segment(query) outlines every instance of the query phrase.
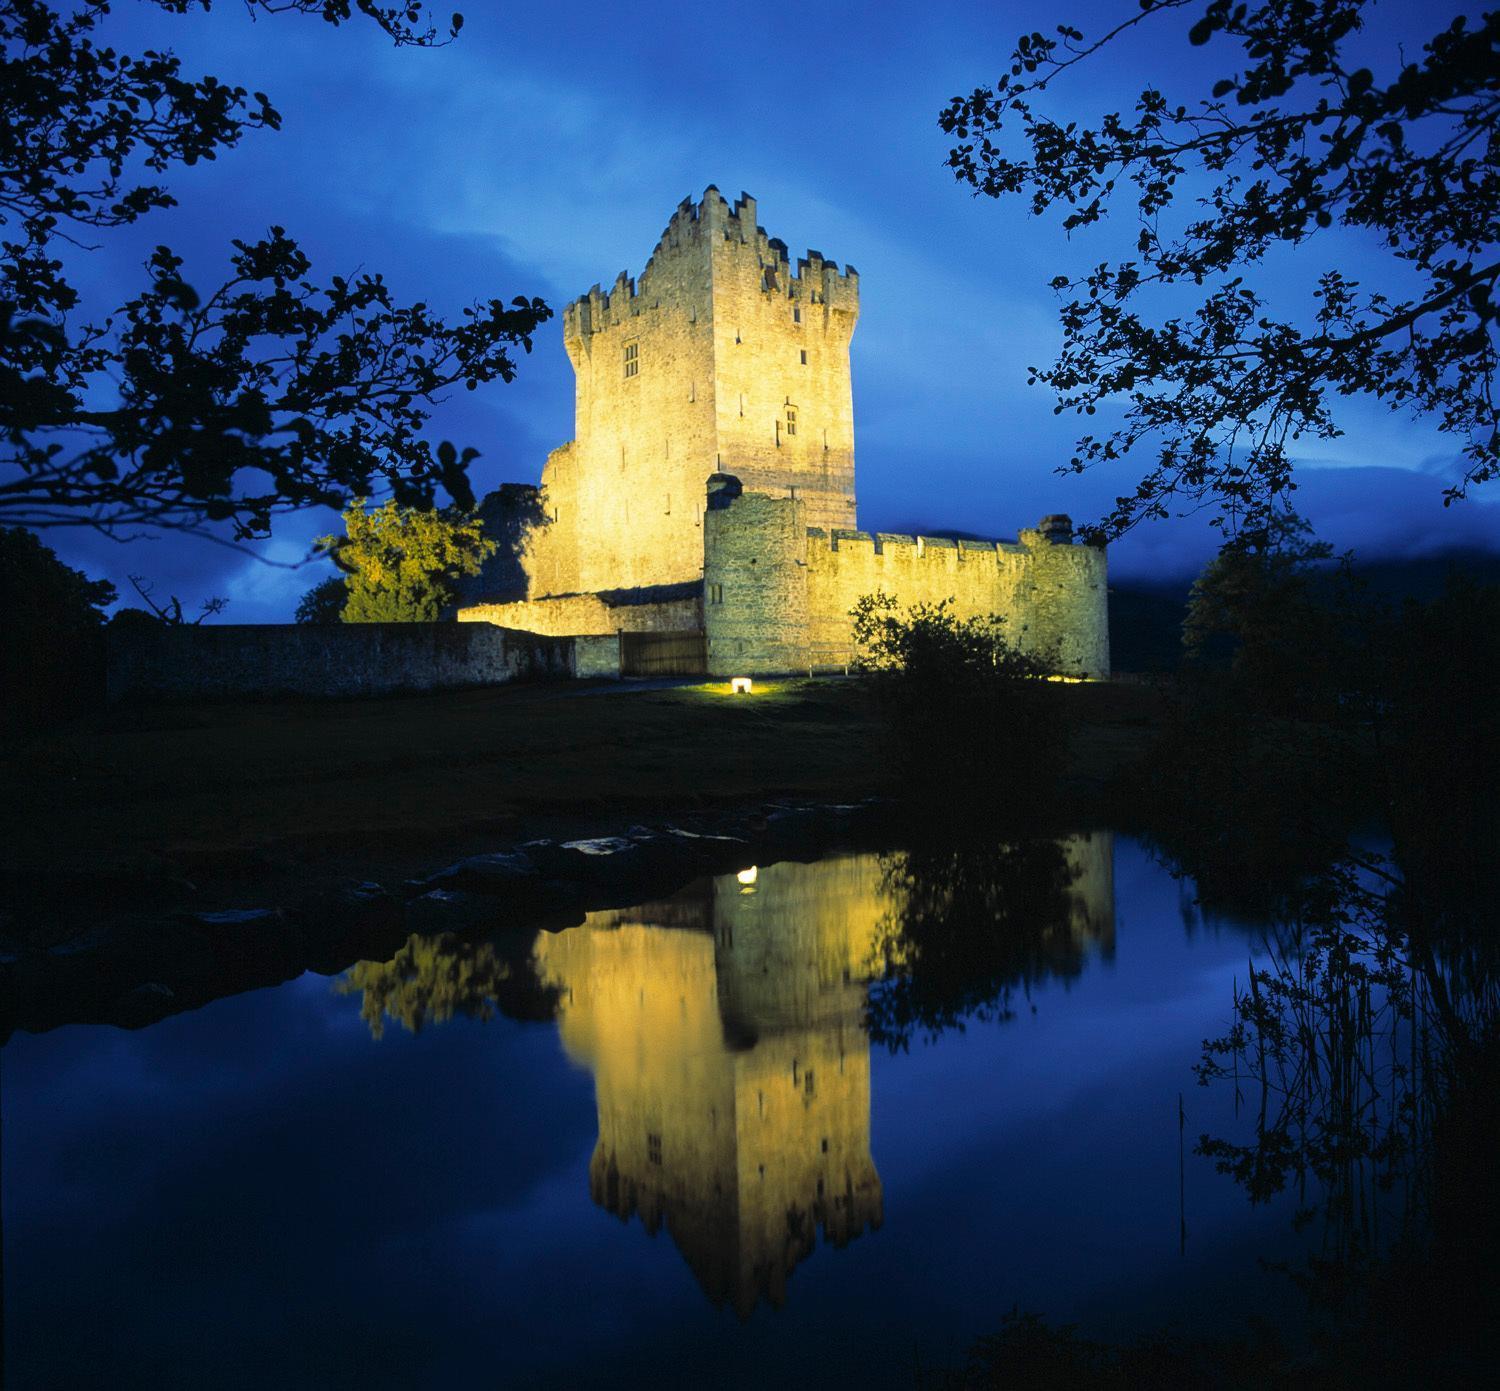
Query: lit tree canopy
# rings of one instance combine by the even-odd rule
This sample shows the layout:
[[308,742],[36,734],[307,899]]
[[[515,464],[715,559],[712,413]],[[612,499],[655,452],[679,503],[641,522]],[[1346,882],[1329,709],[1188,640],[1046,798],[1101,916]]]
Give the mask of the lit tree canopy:
[[347,592],[341,615],[344,622],[430,622],[439,618],[442,608],[453,600],[452,582],[460,576],[477,574],[497,543],[485,538],[479,517],[453,509],[435,510],[402,507],[393,500],[370,512],[364,499],[357,499],[344,513],[346,537],[324,536],[317,543],[345,573]]
[[[1334,399],[1361,393],[1431,417],[1461,442],[1464,473],[1444,494],[1452,502],[1500,471],[1494,386],[1496,355],[1495,284],[1500,275],[1500,13],[1454,18],[1380,76],[1350,58],[1370,0],[1136,0],[1112,30],[1090,39],[1069,24],[1021,37],[1000,81],[949,102],[939,123],[956,141],[948,160],[958,179],[988,197],[1026,196],[1035,216],[1057,209],[1068,232],[1095,224],[1122,198],[1135,207],[1137,259],[1100,264],[1085,275],[1052,281],[1064,298],[1062,354],[1032,375],[1055,392],[1058,412],[1124,409],[1117,429],[1081,437],[1068,471],[1136,454],[1152,458],[1136,490],[1121,496],[1098,530],[1112,535],[1179,505],[1215,504],[1227,523],[1259,526],[1294,484],[1289,446],[1301,436],[1335,437]],[[1082,125],[1047,113],[1055,88],[1141,26],[1158,26],[1161,42],[1237,47],[1208,94],[1182,101],[1148,87],[1131,110]],[[1392,274],[1386,286],[1361,286],[1333,264],[1322,272],[1313,301],[1297,322],[1276,317],[1248,274],[1279,244],[1300,245],[1335,227],[1353,230],[1389,254]],[[1198,302],[1186,313],[1161,314],[1155,291],[1189,288]]]
[[[539,299],[486,300],[449,323],[423,303],[401,304],[378,273],[316,281],[307,257],[281,226],[234,242],[229,278],[207,291],[188,284],[180,256],[156,247],[141,291],[104,317],[89,317],[66,273],[65,248],[175,202],[161,175],[233,148],[247,131],[279,128],[280,118],[266,94],[183,74],[178,58],[162,51],[130,57],[94,42],[108,0],[83,0],[66,10],[42,0],[0,1],[0,521],[31,526],[90,525],[112,533],[140,525],[195,530],[224,523],[238,540],[265,534],[278,513],[318,504],[335,506],[384,486],[404,505],[431,506],[440,487],[463,507],[474,503],[466,473],[475,451],[433,444],[422,434],[433,404],[447,389],[513,378],[515,349],[530,351],[532,331],[551,314]],[[381,5],[369,0],[246,0],[251,11],[314,13],[335,26],[360,13],[400,44],[431,45],[439,32],[421,4]],[[139,0],[176,14],[212,0]]]

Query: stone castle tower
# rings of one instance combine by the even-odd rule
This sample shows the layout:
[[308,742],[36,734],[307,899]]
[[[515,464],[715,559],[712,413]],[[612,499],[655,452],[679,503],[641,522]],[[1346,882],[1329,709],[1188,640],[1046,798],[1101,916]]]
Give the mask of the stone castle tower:
[[711,185],[700,200],[680,203],[638,280],[621,273],[607,294],[598,285],[564,309],[564,341],[576,378],[576,438],[548,456],[540,491],[511,487],[484,500],[484,515],[493,535],[524,530],[523,588],[493,572],[467,587],[458,619],[573,639],[572,668],[577,675],[721,675],[846,669],[854,657],[850,609],[866,593],[886,591],[904,605],[950,602],[957,618],[999,614],[1012,641],[1069,674],[1100,678],[1109,672],[1104,552],[1075,542],[1069,518],[1052,515],[1011,542],[861,533],[857,530],[850,344],[859,312],[859,276],[812,251],[792,264],[785,245],[756,224],[756,201],[744,193],[732,206]]
[[576,439],[551,453],[542,481],[551,525],[536,532],[530,555],[531,598],[700,581],[702,575],[704,483],[713,472],[731,471],[752,491],[802,498],[812,525],[851,529],[855,523],[853,414],[849,350],[859,303],[858,274],[811,251],[792,265],[785,245],[756,224],[756,200],[744,194],[731,206],[710,186],[699,203],[683,200],[637,281],[621,273],[608,293],[595,286],[563,311],[564,342],[576,376]]
[[776,865],[707,882],[669,902],[621,912],[590,913],[584,925],[538,935],[534,949],[539,979],[559,992],[559,1028],[568,1055],[594,1075],[599,1131],[589,1170],[593,1201],[625,1221],[637,1216],[652,1234],[665,1226],[711,1300],[747,1316],[761,1299],[780,1306],[793,1270],[823,1241],[839,1248],[882,1223],[882,1189],[870,1150],[870,1056],[861,1010],[883,905],[876,857],[857,855],[808,865]]
[[[581,925],[538,933],[532,947],[538,980],[557,992],[559,1032],[568,1057],[594,1077],[598,1132],[589,1167],[590,1198],[614,1217],[668,1233],[711,1301],[748,1316],[761,1301],[781,1306],[796,1268],[822,1243],[839,1249],[882,1226],[885,1192],[871,1149],[872,1064],[864,1011],[870,982],[902,964],[900,876],[882,856],[856,853],[805,864],[786,862],[697,882],[665,901],[590,913]],[[1067,895],[1058,918],[1044,926],[1052,959],[1080,967],[1086,954],[1114,955],[1113,835],[1095,831],[1056,842],[1067,873]]]

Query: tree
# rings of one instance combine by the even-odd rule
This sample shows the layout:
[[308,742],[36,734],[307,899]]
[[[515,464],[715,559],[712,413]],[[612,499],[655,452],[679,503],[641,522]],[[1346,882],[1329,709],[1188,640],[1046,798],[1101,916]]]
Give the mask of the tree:
[[[1057,412],[1123,411],[1122,423],[1108,434],[1083,436],[1064,473],[1149,450],[1155,459],[1134,491],[1120,496],[1095,533],[1112,536],[1179,503],[1216,505],[1221,525],[1257,527],[1295,485],[1289,446],[1302,436],[1335,437],[1334,398],[1362,394],[1431,417],[1461,442],[1464,475],[1444,493],[1449,503],[1500,472],[1500,440],[1495,403],[1497,243],[1500,239],[1500,61],[1500,12],[1451,20],[1414,55],[1379,76],[1352,57],[1368,0],[1138,0],[1139,8],[1094,40],[1067,24],[1019,38],[1006,76],[948,104],[939,123],[956,140],[948,160],[959,180],[991,198],[1027,195],[1034,216],[1059,208],[1067,232],[1097,223],[1127,190],[1138,217],[1137,256],[1051,282],[1064,295],[1062,353],[1052,366],[1031,371],[1056,394]],[[1043,109],[1055,86],[1137,29],[1192,18],[1185,37],[1193,45],[1237,43],[1244,52],[1206,96],[1182,102],[1148,87],[1129,114],[1109,113],[1093,125],[1064,121]],[[1337,225],[1376,243],[1390,256],[1390,284],[1368,290],[1331,265],[1299,320],[1278,318],[1243,274],[1279,246],[1308,244]],[[1164,314],[1156,301],[1181,302],[1175,286],[1199,293],[1192,312]],[[1203,195],[1192,212],[1179,206],[1188,191]]]
[[324,536],[317,543],[346,574],[347,596],[342,613],[343,622],[428,622],[436,620],[444,606],[452,601],[454,579],[477,572],[496,545],[484,536],[482,525],[473,515],[454,510],[428,511],[400,506],[393,500],[370,512],[364,499],[358,499],[343,513],[347,537]]
[[[513,378],[515,348],[529,351],[533,332],[551,313],[539,299],[489,299],[447,323],[423,303],[400,305],[378,273],[314,281],[309,259],[282,227],[232,242],[231,274],[203,292],[188,283],[182,258],[160,245],[147,262],[144,288],[109,315],[80,322],[81,297],[67,277],[60,246],[129,223],[176,201],[158,176],[233,148],[247,131],[278,129],[281,119],[266,95],[206,77],[189,78],[171,53],[121,54],[93,41],[109,0],[81,0],[66,14],[45,0],[0,0],[0,223],[11,232],[0,241],[0,520],[36,527],[87,525],[117,536],[144,526],[199,532],[226,527],[237,541],[266,534],[279,513],[314,505],[340,506],[380,484],[405,506],[431,506],[439,486],[463,507],[474,503],[465,472],[476,451],[423,439],[431,405],[448,389]],[[401,44],[430,46],[438,36],[421,3],[382,5],[371,0],[245,0],[251,11],[312,13],[337,26],[359,11]],[[177,14],[213,0],[140,0]]]
[[1327,707],[1334,695],[1330,665],[1337,666],[1341,632],[1337,600],[1330,585],[1321,583],[1334,548],[1315,539],[1309,524],[1291,511],[1271,511],[1255,532],[1223,547],[1193,583],[1182,629],[1184,657],[1192,667],[1227,667],[1260,707],[1307,714],[1310,705]]
[[334,986],[339,995],[362,994],[361,1015],[376,1040],[382,1039],[388,1016],[416,1035],[429,1023],[445,1024],[457,1016],[487,1022],[498,1013],[514,1019],[540,1021],[553,1018],[559,992],[540,983],[529,950],[530,938],[512,939],[508,945],[491,940],[469,941],[448,932],[429,936],[413,934],[388,962],[359,961]]
[[154,586],[141,576],[129,575],[129,582],[146,606],[146,610],[159,622],[171,626],[198,626],[222,612],[229,606],[229,599],[217,596],[210,597],[202,601],[197,615],[191,619],[187,619],[181,600],[172,594],[166,604],[159,603],[154,597]]
[[349,594],[348,584],[343,575],[328,576],[304,594],[295,611],[295,621],[300,624],[331,625],[341,622]]
[[35,534],[20,528],[0,528],[0,713],[23,725],[36,725],[74,714],[93,705],[102,693],[102,651],[100,637],[104,608],[116,599],[115,587],[107,581],[93,580],[62,562]]

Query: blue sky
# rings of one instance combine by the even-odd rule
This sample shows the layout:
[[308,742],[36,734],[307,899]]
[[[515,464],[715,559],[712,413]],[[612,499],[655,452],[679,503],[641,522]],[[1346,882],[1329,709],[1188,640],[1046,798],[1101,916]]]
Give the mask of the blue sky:
[[[454,310],[479,297],[539,294],[556,308],[623,269],[638,273],[678,200],[713,183],[728,195],[754,193],[764,226],[798,253],[810,246],[861,271],[862,315],[853,350],[860,524],[875,530],[954,527],[1003,536],[1053,510],[1088,519],[1135,482],[1129,468],[1076,480],[1052,472],[1070,454],[1074,421],[1053,417],[1050,395],[1026,384],[1026,367],[1050,360],[1060,340],[1051,276],[1130,252],[1135,230],[1129,214],[1069,242],[1054,220],[1031,220],[1022,206],[973,199],[943,167],[948,145],[935,120],[947,98],[997,77],[1017,33],[1068,19],[1089,33],[1134,8],[1134,0],[1092,0],[1060,10],[1028,0],[989,4],[830,4],[803,11],[748,5],[468,4],[460,41],[439,51],[395,50],[366,22],[337,30],[299,15],[252,19],[232,0],[185,18],[119,0],[109,33],[119,47],[172,46],[193,69],[267,91],[286,119],[281,133],[257,133],[216,162],[172,175],[180,206],[102,241],[77,267],[88,298],[99,308],[140,284],[147,251],[161,241],[188,256],[188,279],[210,285],[222,271],[230,241],[280,223],[309,250],[320,278],[361,268],[382,271],[401,295]],[[1433,426],[1354,401],[1341,410],[1344,438],[1306,445],[1298,504],[1336,547],[1408,556],[1459,545],[1500,544],[1500,495],[1444,510],[1440,496],[1457,451]],[[285,570],[335,518],[315,513],[285,521],[259,552],[280,566],[179,536],[119,545],[84,533],[49,538],[72,563],[114,579],[140,573],[191,604],[210,592],[232,600],[224,621],[282,621],[322,569]],[[536,481],[547,451],[572,436],[572,380],[556,321],[544,329],[516,381],[461,394],[440,411],[433,433],[482,450],[473,476],[481,492],[505,480]],[[1079,120],[1122,106],[1150,82],[1190,97],[1233,64],[1228,49],[1193,50],[1170,19],[1147,41],[1123,46],[1066,91],[1063,110]],[[1199,519],[1145,528],[1113,549],[1114,575],[1132,580],[1181,575],[1201,565],[1213,538]],[[1382,276],[1377,249],[1339,232],[1265,266],[1262,282],[1287,305],[1327,265]],[[1438,26],[1441,15],[1410,1],[1378,5],[1366,44],[1378,65]]]

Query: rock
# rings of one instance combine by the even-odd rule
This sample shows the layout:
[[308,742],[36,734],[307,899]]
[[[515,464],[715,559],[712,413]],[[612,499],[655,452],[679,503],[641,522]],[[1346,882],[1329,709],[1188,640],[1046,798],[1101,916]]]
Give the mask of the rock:
[[408,934],[431,935],[445,932],[460,933],[486,930],[496,926],[498,914],[494,901],[485,896],[441,889],[435,889],[409,901],[405,908],[405,927]]
[[158,1021],[179,1008],[176,993],[168,986],[159,982],[147,982],[127,991],[112,1004],[108,1012],[108,1022],[127,1029],[141,1028]]
[[497,852],[472,856],[435,873],[423,882],[430,888],[509,897],[535,896],[539,889],[541,877],[537,866],[528,855],[517,852]]
[[335,975],[360,959],[385,960],[398,949],[408,936],[401,899],[377,883],[366,882],[344,886],[304,898],[293,911],[305,945],[307,969],[323,975]]
[[[649,857],[640,843],[621,836],[601,836],[593,840],[533,840],[522,847],[546,879],[579,885],[583,904],[592,908],[627,905],[645,896],[648,886]],[[548,886],[551,902],[568,903],[572,897],[558,884]]]

